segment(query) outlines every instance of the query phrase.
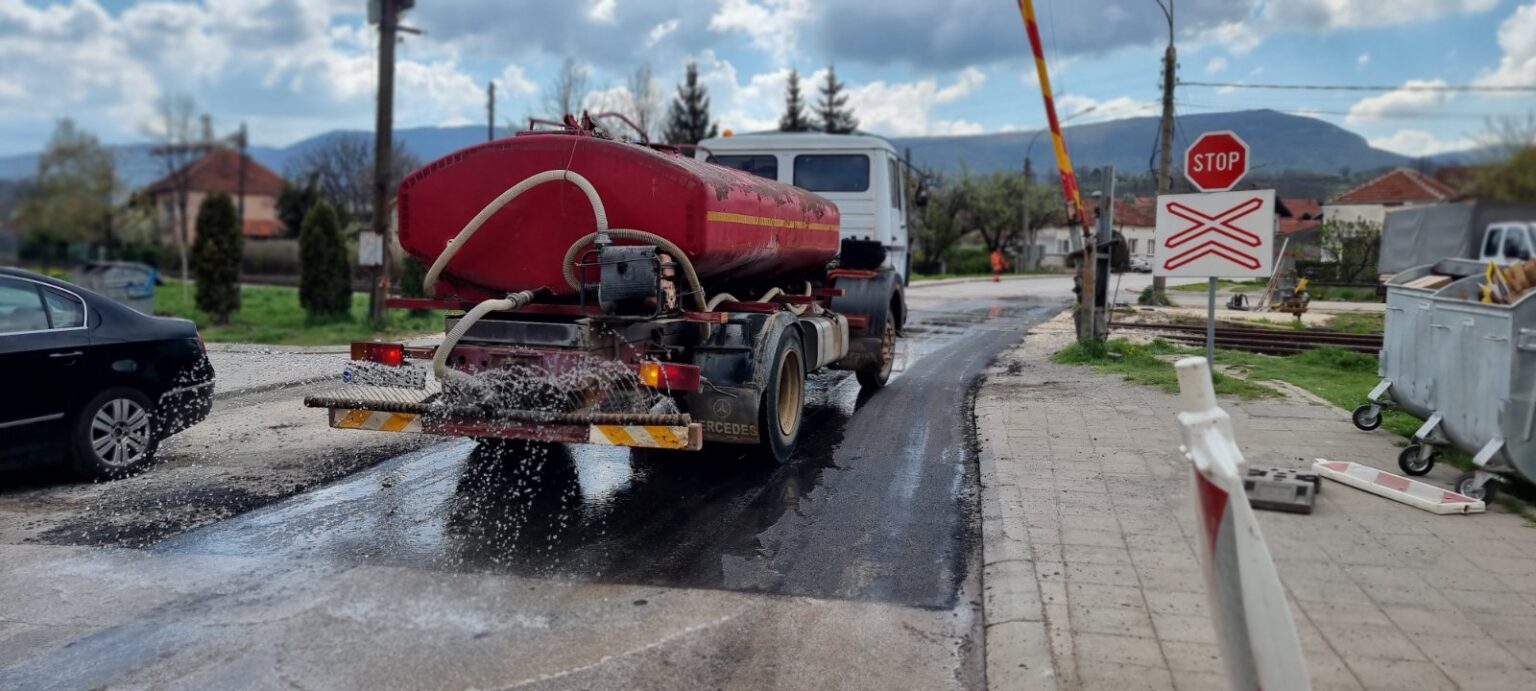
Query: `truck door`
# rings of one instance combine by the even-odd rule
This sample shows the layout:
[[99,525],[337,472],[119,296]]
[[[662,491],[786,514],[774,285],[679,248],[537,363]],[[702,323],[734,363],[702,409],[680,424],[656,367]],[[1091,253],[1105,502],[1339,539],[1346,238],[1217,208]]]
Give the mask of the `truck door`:
[[887,182],[889,187],[890,211],[889,233],[883,242],[890,251],[889,255],[894,268],[905,282],[908,276],[908,260],[907,256],[908,236],[908,222],[905,212],[905,201],[906,187],[901,171],[900,162],[893,156],[888,156],[888,167]]

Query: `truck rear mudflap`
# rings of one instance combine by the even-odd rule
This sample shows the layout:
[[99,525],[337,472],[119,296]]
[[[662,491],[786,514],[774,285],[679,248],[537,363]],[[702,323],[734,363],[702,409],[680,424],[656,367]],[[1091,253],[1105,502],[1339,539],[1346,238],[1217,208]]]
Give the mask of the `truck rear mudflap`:
[[700,450],[703,440],[702,426],[684,414],[582,412],[559,413],[530,410],[487,410],[479,407],[448,405],[438,400],[438,394],[422,390],[356,385],[305,397],[306,407],[327,409],[329,423],[332,428],[487,438],[513,439],[682,450]]

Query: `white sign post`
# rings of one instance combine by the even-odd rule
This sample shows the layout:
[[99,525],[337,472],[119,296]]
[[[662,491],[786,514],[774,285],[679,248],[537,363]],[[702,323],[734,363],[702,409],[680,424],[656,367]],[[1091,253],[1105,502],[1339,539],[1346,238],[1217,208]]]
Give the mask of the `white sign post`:
[[1275,220],[1275,190],[1242,191],[1158,196],[1156,212],[1154,276],[1187,278],[1200,276],[1209,280],[1208,295],[1207,360],[1213,362],[1216,289],[1217,278],[1250,278],[1267,277],[1272,273]]

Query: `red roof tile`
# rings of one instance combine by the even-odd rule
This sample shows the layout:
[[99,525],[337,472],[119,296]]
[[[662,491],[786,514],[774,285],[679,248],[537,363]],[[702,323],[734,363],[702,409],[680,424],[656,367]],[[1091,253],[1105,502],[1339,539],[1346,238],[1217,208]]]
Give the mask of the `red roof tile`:
[[[203,192],[219,191],[231,194],[237,193],[239,186],[240,156],[235,150],[221,147],[190,163],[184,168],[189,177],[189,190]],[[245,185],[246,195],[277,196],[284,185],[284,179],[276,173],[247,156]],[[148,186],[147,191],[154,193],[168,192],[174,189],[171,176],[167,175]]]
[[273,219],[246,219],[243,223],[242,234],[247,237],[271,238],[281,236],[287,228],[281,221]]
[[1278,218],[1277,234],[1282,235],[1288,235],[1316,228],[1321,225],[1321,221],[1313,219],[1285,218]]
[[1282,205],[1288,210],[1293,218],[1302,219],[1309,219],[1321,218],[1322,212],[1320,200],[1308,198],[1285,198],[1280,200]]
[[1379,203],[1383,204],[1417,202],[1436,202],[1449,200],[1457,194],[1456,190],[1433,178],[1411,169],[1397,168],[1340,195],[1332,200],[1333,204],[1368,203]]
[[[1114,221],[1117,226],[1144,227],[1155,227],[1155,197],[1138,197],[1132,203],[1119,198],[1114,201]],[[1098,215],[1098,203],[1091,203],[1087,211],[1091,220],[1096,220]]]

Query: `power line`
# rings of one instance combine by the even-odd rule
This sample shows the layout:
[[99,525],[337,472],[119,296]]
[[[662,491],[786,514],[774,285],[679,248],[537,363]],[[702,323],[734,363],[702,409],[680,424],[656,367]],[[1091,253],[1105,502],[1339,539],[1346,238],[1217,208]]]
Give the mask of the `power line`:
[[1284,90],[1341,91],[1382,91],[1463,92],[1536,92],[1536,85],[1517,85],[1499,86],[1456,84],[1422,84],[1381,86],[1383,85],[1321,85],[1237,83],[1184,81],[1180,80],[1178,86],[1249,89]]
[[[1498,116],[1494,113],[1448,112],[1435,113],[1431,112],[1407,112],[1391,114],[1373,114],[1360,117],[1372,120],[1415,120],[1419,119],[1440,120],[1453,120],[1484,119]],[[1295,115],[1310,116],[1326,115],[1333,116],[1350,116],[1350,112],[1337,110],[1269,108],[1278,112]],[[1178,101],[1179,105],[1203,110],[1226,111],[1231,110],[1231,106],[1184,101]]]

